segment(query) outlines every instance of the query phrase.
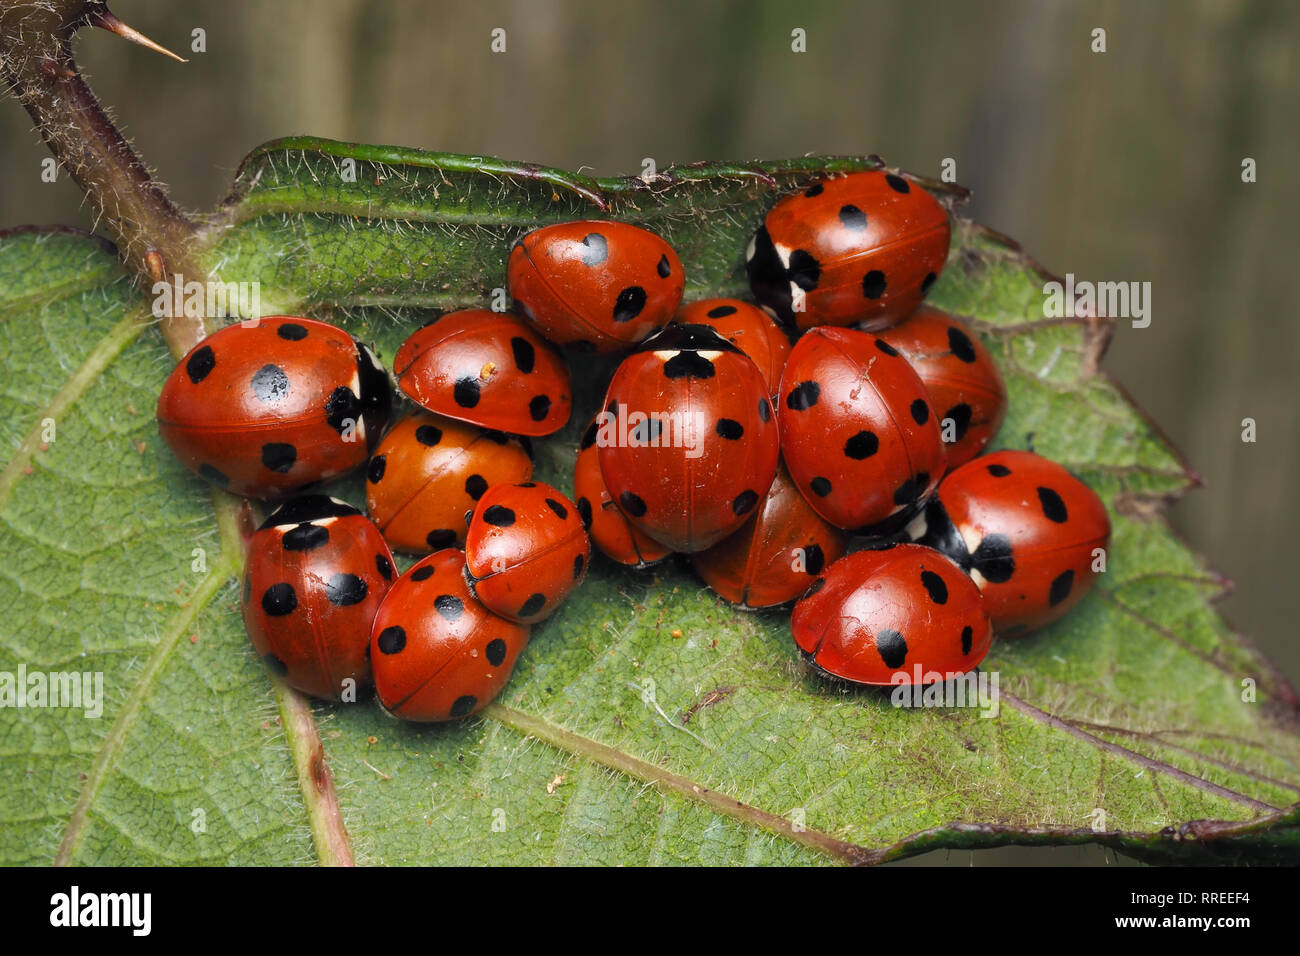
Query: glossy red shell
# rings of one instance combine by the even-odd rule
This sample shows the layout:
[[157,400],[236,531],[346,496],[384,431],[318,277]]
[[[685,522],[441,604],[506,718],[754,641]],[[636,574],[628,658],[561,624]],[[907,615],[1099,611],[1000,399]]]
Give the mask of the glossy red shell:
[[709,326],[745,353],[755,364],[763,375],[771,395],[776,393],[782,371],[791,351],[791,345],[786,332],[780,328],[768,313],[755,305],[734,299],[716,298],[696,301],[682,307],[677,314],[677,321],[684,324],[699,324]]
[[367,652],[371,624],[395,577],[391,552],[376,527],[357,510],[336,499],[315,495],[292,499],[276,510],[250,539],[242,589],[242,610],[246,631],[256,651],[290,685],[313,696],[338,700],[350,684],[353,691],[370,683],[370,667]]
[[876,335],[855,330],[825,327],[811,330],[796,343],[783,374],[777,406],[783,456],[793,480],[815,511],[837,527],[853,530],[905,519],[934,490],[945,470],[945,455],[938,424],[923,383],[906,359]]
[[804,658],[825,674],[860,684],[883,686],[895,683],[928,684],[970,671],[986,656],[994,633],[983,608],[980,593],[968,576],[947,557],[931,549],[905,543],[882,550],[856,552],[837,560],[796,604],[791,619],[791,633]]
[[465,516],[490,486],[527,481],[532,475],[532,459],[517,438],[417,410],[397,422],[384,437],[367,467],[366,497],[369,514],[394,550],[424,553],[464,545]]
[[849,536],[816,514],[793,483],[784,467],[780,468],[758,512],[737,531],[708,549],[693,555],[694,567],[706,584],[726,600],[745,608],[764,608],[784,604],[800,596],[826,567],[844,554]]
[[635,527],[621,511],[606,487],[600,470],[596,443],[597,425],[594,420],[583,437],[575,462],[574,481],[574,503],[592,542],[605,556],[620,564],[636,568],[645,568],[661,562],[671,555],[672,551]]
[[518,623],[535,623],[548,617],[585,578],[590,558],[590,542],[576,507],[563,493],[543,482],[527,482],[519,484],[493,486],[481,497],[473,513],[466,536],[466,576],[473,593],[491,611]]
[[1059,619],[1093,587],[1104,553],[1109,546],[1111,523],[1104,504],[1094,491],[1062,466],[1032,452],[1008,450],[977,457],[949,474],[909,531],[923,543],[941,549],[971,573],[983,595],[986,609],[1000,636],[1015,637]]
[[999,430],[1007,409],[1007,394],[1000,372],[990,353],[980,340],[951,315],[929,306],[922,306],[899,324],[876,334],[903,354],[926,386],[945,441],[949,471],[979,454]]
[[392,406],[387,376],[372,353],[339,327],[305,318],[276,316],[226,327],[207,337],[181,360],[164,383],[156,411],[161,436],[184,466],[233,493],[260,498],[282,497],[312,484],[348,473],[362,464],[382,433]]
[[644,229],[622,222],[585,220],[547,226],[524,235],[512,248],[507,265],[509,289],[516,306],[554,343],[572,348],[608,352],[631,346],[674,317],[684,290],[684,270],[677,255],[664,239]]
[[394,584],[375,619],[370,636],[370,653],[377,697],[386,710],[403,720],[422,722],[448,721],[473,714],[492,701],[506,685],[521,651],[526,646],[530,628],[492,614],[472,596],[464,579],[464,553],[448,548],[423,558]]
[[750,283],[757,301],[772,308],[787,326],[806,329],[821,325],[842,326],[860,322],[870,329],[886,328],[917,308],[943,269],[951,240],[947,212],[929,192],[897,175],[883,171],[864,171],[821,180],[776,202],[755,235],[746,256]]
[[646,341],[618,367],[607,390],[596,438],[598,461],[608,491],[635,527],[673,551],[694,552],[707,548],[739,528],[761,502],[775,475],[780,452],[776,423],[761,373],[750,359],[707,326],[671,325]]
[[400,388],[416,404],[440,415],[491,429],[532,436],[548,435],[560,429],[570,418],[572,385],[564,357],[531,326],[518,316],[479,309],[451,312],[412,334],[395,354],[394,367]]

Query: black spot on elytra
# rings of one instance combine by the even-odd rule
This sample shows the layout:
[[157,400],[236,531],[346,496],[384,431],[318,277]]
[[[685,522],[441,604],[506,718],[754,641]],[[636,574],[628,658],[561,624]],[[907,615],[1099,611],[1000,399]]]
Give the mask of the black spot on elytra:
[[215,368],[215,356],[211,347],[206,345],[198,348],[192,353],[186,363],[186,374],[192,383],[197,384],[203,380]]
[[263,466],[274,472],[282,474],[287,473],[292,467],[296,461],[296,448],[292,444],[276,442],[263,444],[261,451],[261,459]]
[[582,553],[575,556],[573,564],[573,577],[576,581],[581,578],[585,569],[585,557]]
[[810,483],[811,490],[819,497],[825,497],[831,493],[832,489],[832,484],[830,480],[821,476],[813,478]]
[[435,570],[432,565],[426,565],[413,570],[410,575],[411,580],[417,582],[426,580],[433,576]]
[[949,348],[953,355],[963,362],[968,363],[974,363],[977,358],[976,350],[972,341],[963,330],[955,326],[950,326],[947,333]]
[[454,702],[450,711],[450,717],[457,718],[465,716],[472,712],[477,704],[477,698],[472,695],[463,695]]
[[864,230],[867,225],[867,215],[856,206],[848,204],[841,207],[839,214],[839,220],[845,228],[856,231]]
[[631,491],[625,491],[620,494],[619,501],[620,507],[629,514],[635,517],[641,517],[646,513],[647,507],[643,499]]
[[443,433],[441,429],[433,425],[425,424],[416,428],[415,435],[417,442],[423,445],[431,447],[437,446],[442,441]]
[[329,425],[341,433],[346,429],[350,427],[354,428],[361,414],[361,401],[347,386],[339,386],[331,394],[325,405],[326,418]]
[[848,457],[855,460],[863,460],[873,455],[878,451],[879,445],[878,435],[869,430],[862,430],[849,438],[844,447],[844,454]]
[[489,642],[485,648],[485,656],[490,664],[495,667],[499,667],[504,662],[507,652],[507,645],[505,641],[499,637]]
[[891,629],[883,629],[876,634],[876,648],[887,667],[894,669],[902,667],[905,663],[908,647],[903,637],[898,631]]
[[201,477],[221,486],[225,486],[229,484],[229,478],[222,472],[214,466],[204,463],[199,466],[198,473]]
[[477,377],[465,376],[455,380],[453,391],[453,398],[457,405],[463,408],[473,408],[479,403],[481,396],[481,389]]
[[902,506],[913,503],[921,496],[929,485],[930,477],[928,472],[920,472],[903,482],[895,491],[893,496],[894,504]]
[[758,501],[758,495],[753,489],[748,489],[736,496],[732,503],[732,510],[737,516],[745,514],[754,508]]
[[666,279],[671,275],[671,266],[666,254],[663,254],[657,264],[656,269],[658,276]]
[[386,580],[392,580],[394,569],[390,560],[386,555],[378,554],[374,557],[378,574]]
[[1065,523],[1068,519],[1068,512],[1064,502],[1057,492],[1052,489],[1041,486],[1037,488],[1037,493],[1043,513],[1050,520],[1055,523]]
[[764,423],[770,422],[771,416],[771,408],[769,399],[765,397],[759,400],[758,407],[759,416]]
[[454,595],[443,594],[436,597],[434,603],[435,610],[445,619],[451,621],[459,620],[464,611],[464,605],[461,599]]
[[786,402],[788,408],[795,411],[803,411],[817,404],[820,394],[820,385],[814,381],[806,381],[798,384],[791,391],[787,397]]
[[284,677],[288,674],[288,667],[280,658],[273,653],[264,654],[263,660],[267,665],[277,676]]
[[499,527],[509,527],[513,525],[517,517],[513,510],[501,505],[492,505],[483,512],[483,520],[487,523]]
[[734,420],[726,418],[720,418],[716,425],[716,432],[720,437],[730,440],[738,440],[744,435],[744,427],[738,422]]
[[804,569],[807,574],[814,575],[819,574],[825,566],[825,554],[820,545],[814,543],[803,548]]
[[817,287],[820,276],[820,264],[810,253],[801,249],[796,249],[790,255],[787,273],[788,279],[805,292],[813,290]]
[[865,275],[862,282],[862,289],[865,297],[872,300],[880,298],[884,293],[887,287],[886,277],[881,270],[870,270]]
[[989,464],[986,468],[989,474],[995,477],[1004,477],[1008,476],[1013,472],[1007,467],[1000,464]]
[[937,275],[933,272],[929,272],[923,279],[921,285],[921,290],[923,295],[927,294],[929,290],[933,285],[937,279]]
[[283,549],[290,551],[311,551],[326,544],[330,539],[329,528],[304,521],[284,534],[282,541]]
[[882,339],[877,338],[875,341],[876,348],[883,353],[892,357],[897,357],[901,354],[891,345]]
[[539,613],[544,606],[546,601],[545,595],[541,593],[532,593],[520,607],[517,616],[523,618],[531,617]]
[[370,483],[379,483],[382,479],[384,475],[386,467],[386,457],[381,454],[372,457],[367,468],[367,478]]
[[635,446],[643,446],[658,442],[662,432],[662,421],[656,417],[650,417],[639,423],[629,431],[629,442]]
[[613,310],[613,318],[616,323],[622,323],[630,321],[638,316],[645,307],[647,300],[647,294],[641,286],[631,286],[622,290],[616,298]]
[[386,628],[379,634],[376,643],[381,653],[388,655],[399,653],[406,645],[406,634],[402,627],[394,625]]
[[357,575],[341,572],[333,575],[326,583],[326,594],[329,601],[336,606],[348,606],[357,604],[366,599],[368,588],[365,581]]
[[1073,570],[1067,570],[1053,580],[1049,590],[1049,606],[1055,606],[1065,600],[1071,592],[1074,576]]
[[985,579],[992,583],[1005,583],[1014,575],[1015,563],[1010,540],[1007,536],[1000,534],[990,534],[983,539],[971,555],[971,565],[973,570],[978,570]]
[[273,585],[264,592],[261,601],[264,612],[270,616],[282,616],[292,613],[298,605],[296,593],[292,585],[286,582],[282,582]]
[[947,586],[942,577],[933,571],[927,570],[922,570],[920,577],[923,585],[934,603],[942,605],[946,603],[949,595]]
[[276,402],[285,397],[290,389],[290,383],[286,372],[277,365],[267,363],[254,373],[250,381],[250,389],[258,400],[264,402]]
[[715,368],[713,362],[693,350],[681,350],[664,363],[663,370],[665,376],[670,379],[689,378],[707,379],[715,376]]
[[584,497],[579,497],[575,503],[581,520],[585,529],[590,529],[592,518],[592,507],[590,501]]
[[527,340],[519,336],[511,337],[510,343],[516,368],[522,373],[529,374],[535,369],[536,353],[534,346]]
[[943,416],[944,420],[949,420],[953,422],[954,441],[960,441],[966,434],[972,419],[972,409],[967,403],[961,403],[949,409]]
[[482,475],[476,474],[472,474],[465,480],[464,489],[466,494],[476,501],[483,495],[488,488],[488,483]]
[[804,197],[813,198],[821,194],[824,190],[824,184],[821,182],[816,182],[808,187],[804,192]]
[[903,178],[889,172],[885,177],[886,183],[894,190],[902,194],[908,194],[910,191],[910,184]]
[[608,244],[606,238],[601,233],[591,233],[584,237],[582,241],[584,248],[582,255],[582,262],[588,266],[595,266],[606,262],[608,258]]
[[567,519],[568,511],[566,507],[560,502],[547,496],[544,500],[545,504],[562,520]]
[[580,450],[585,450],[595,444],[599,429],[597,421],[593,420],[584,433],[580,443]]
[[918,425],[924,425],[929,419],[929,408],[924,399],[918,398],[912,402],[909,409],[912,417]]
[[533,397],[529,403],[529,410],[530,418],[535,422],[542,422],[548,415],[552,405],[552,401],[550,397],[544,394],[540,394]]
[[451,529],[436,529],[429,532],[426,537],[426,541],[429,547],[435,551],[444,549],[452,546],[456,543],[457,535],[455,531]]
[[308,330],[303,326],[299,324],[290,322],[280,324],[275,333],[281,338],[290,341],[299,341],[306,338],[308,334]]
[[737,309],[733,306],[729,305],[722,305],[712,308],[707,312],[707,316],[711,318],[721,318],[736,313]]
[[968,625],[963,628],[961,635],[961,645],[963,655],[968,655],[971,651],[973,636],[973,631],[971,626]]

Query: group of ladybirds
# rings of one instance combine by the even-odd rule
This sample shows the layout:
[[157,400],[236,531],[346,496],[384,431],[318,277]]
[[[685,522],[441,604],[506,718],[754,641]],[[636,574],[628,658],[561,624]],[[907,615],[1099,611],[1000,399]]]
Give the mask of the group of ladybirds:
[[[589,570],[591,542],[614,563],[641,569],[685,553],[708,586],[736,606],[753,609],[790,605],[793,639],[816,672],[856,684],[885,685],[968,672],[984,658],[995,632],[1011,637],[1059,618],[1088,592],[1110,533],[1108,514],[1095,494],[1062,467],[1027,451],[980,454],[1004,419],[1007,393],[991,354],[957,319],[921,303],[949,255],[948,214],[930,194],[891,172],[869,171],[817,180],[771,208],[745,256],[755,304],[726,298],[682,304],[682,261],[661,237],[623,222],[578,220],[525,234],[509,251],[508,282],[516,312],[452,311],[413,333],[396,354],[392,373],[415,408],[386,430],[393,405],[389,377],[370,350],[336,326],[305,318],[274,317],[222,328],[185,356],[162,389],[157,415],[163,438],[188,467],[235,494],[283,501],[251,538],[242,593],[244,623],[257,652],[294,687],[326,699],[372,681],[383,708],[408,721],[439,721],[471,715],[501,692],[534,624],[553,614]],[[532,477],[531,438],[554,434],[571,418],[571,378],[561,350],[624,353],[576,456],[572,499]],[[366,512],[305,488],[366,466]],[[424,556],[398,577],[391,549]]]

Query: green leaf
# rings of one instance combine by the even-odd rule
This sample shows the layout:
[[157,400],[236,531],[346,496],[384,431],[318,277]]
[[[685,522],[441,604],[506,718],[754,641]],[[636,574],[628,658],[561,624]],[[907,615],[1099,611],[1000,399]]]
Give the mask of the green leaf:
[[[689,572],[673,567],[640,576],[597,561],[585,586],[532,640],[505,695],[476,721],[417,728],[388,719],[371,703],[315,707],[315,716],[359,862],[819,863],[884,861],[935,848],[1097,842],[1155,862],[1300,860],[1300,739],[1295,692],[1212,608],[1224,582],[1167,528],[1162,506],[1195,483],[1178,454],[1098,367],[1111,328],[1105,321],[1042,319],[1044,271],[1001,236],[957,218],[952,255],[931,301],[969,318],[1003,365],[1012,402],[1001,445],[1034,448],[1071,466],[1108,501],[1116,531],[1100,588],[1062,622],[1022,641],[996,643],[984,669],[999,674],[1002,706],[993,718],[972,709],[895,709],[883,695],[835,690],[802,672],[782,614],[741,614],[715,599]],[[147,300],[94,239],[56,231],[0,237],[0,317],[9,349],[0,428],[9,453],[0,481],[1,669],[103,671],[106,702],[100,720],[66,709],[0,708],[0,861],[293,863],[321,856],[319,796],[294,756],[310,745],[289,718],[291,697],[273,683],[248,646],[237,612],[235,508],[177,466],[155,434],[152,415],[158,388],[174,362],[149,318]],[[688,267],[688,297],[745,293],[741,258],[750,233],[776,196],[822,171],[875,167],[875,158],[673,168],[654,180],[593,180],[525,164],[315,140],[283,140],[254,151],[204,235],[196,259],[225,281],[260,281],[263,313],[304,311],[341,322],[389,355],[430,309],[483,304],[503,280],[509,243],[526,229],[579,216],[639,221],[669,238]],[[576,423],[539,453],[539,474],[567,488]],[[593,362],[579,377],[589,391],[609,363]],[[955,206],[961,189],[922,182]],[[53,417],[58,436],[42,450],[42,422]],[[359,502],[356,478],[339,487]]]

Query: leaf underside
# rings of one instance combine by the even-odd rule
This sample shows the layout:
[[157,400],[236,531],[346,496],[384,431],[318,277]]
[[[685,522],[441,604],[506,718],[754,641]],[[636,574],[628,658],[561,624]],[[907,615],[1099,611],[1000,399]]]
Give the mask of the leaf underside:
[[[439,727],[405,726],[370,704],[317,706],[316,717],[360,863],[760,863],[879,862],[938,848],[1097,842],[1153,862],[1268,862],[1300,860],[1300,738],[1292,689],[1213,609],[1226,583],[1170,531],[1161,510],[1196,481],[1171,446],[1097,366],[1110,334],[1106,320],[1043,320],[1043,271],[1003,237],[956,217],[952,255],[929,301],[967,318],[993,351],[1006,376],[1011,408],[998,445],[1034,449],[1069,466],[1103,496],[1114,520],[1113,550],[1098,589],[1063,621],[1026,639],[996,643],[983,668],[1000,676],[1003,704],[995,718],[969,709],[896,710],[883,695],[832,688],[802,671],[782,613],[739,613],[714,597],[681,565],[638,575],[597,560],[584,587],[534,635],[503,698],[480,719]],[[153,405],[173,360],[149,316],[146,299],[99,240],[62,229],[0,236],[0,320],[7,349],[0,421],[6,463],[0,475],[0,671],[103,671],[103,718],[60,709],[0,709],[0,861],[95,863],[307,863],[317,856],[267,674],[244,638],[234,585],[239,559],[218,535],[209,488],[178,466],[155,433]],[[339,322],[390,358],[411,329],[439,309],[486,304],[515,237],[542,224],[580,217],[628,219],[662,233],[687,263],[687,298],[745,294],[742,250],[773,198],[821,173],[878,166],[874,158],[672,168],[657,180],[592,180],[524,164],[316,140],[283,140],[257,149],[240,168],[232,194],[205,229],[198,260],[224,281],[260,281],[263,313],[305,313]],[[539,444],[538,476],[568,490],[575,432],[609,363],[597,360],[577,376],[587,400],[566,432]],[[353,477],[336,491],[361,504],[362,484]],[[961,190],[917,180],[953,205]],[[53,418],[57,438],[43,443],[42,422]],[[1242,701],[1243,679],[1255,681],[1256,700]]]

